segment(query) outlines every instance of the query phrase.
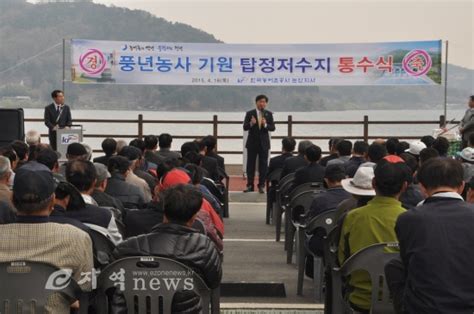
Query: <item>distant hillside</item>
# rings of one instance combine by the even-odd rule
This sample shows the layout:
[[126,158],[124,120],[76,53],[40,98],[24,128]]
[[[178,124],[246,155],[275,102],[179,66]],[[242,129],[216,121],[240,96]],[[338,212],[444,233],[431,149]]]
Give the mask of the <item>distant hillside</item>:
[[[79,108],[220,111],[234,111],[249,108],[256,93],[265,93],[269,95],[274,110],[296,111],[321,110],[408,108],[431,108],[442,103],[442,87],[266,87],[200,87],[178,86],[104,86],[67,84],[66,90],[68,102]],[[214,36],[203,31],[181,23],[172,23],[141,10],[133,10],[90,3],[33,5],[22,0],[0,0],[0,72],[19,62],[61,42],[63,38],[77,38],[119,40],[191,42],[219,42]],[[13,70],[0,75],[0,107],[11,106],[20,106],[39,107],[50,101],[49,96],[51,90],[61,88],[62,72],[62,50],[60,45],[47,53]],[[474,92],[474,71],[455,66],[449,66],[449,102],[465,104],[467,97]],[[15,100],[16,96],[28,96],[31,100]]]

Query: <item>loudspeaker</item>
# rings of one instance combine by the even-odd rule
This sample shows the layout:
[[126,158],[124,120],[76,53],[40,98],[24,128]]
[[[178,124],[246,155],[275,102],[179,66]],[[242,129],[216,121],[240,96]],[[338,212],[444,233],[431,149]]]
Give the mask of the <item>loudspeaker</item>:
[[25,135],[24,130],[24,114],[23,109],[0,109],[0,147],[8,144],[15,140],[24,140]]

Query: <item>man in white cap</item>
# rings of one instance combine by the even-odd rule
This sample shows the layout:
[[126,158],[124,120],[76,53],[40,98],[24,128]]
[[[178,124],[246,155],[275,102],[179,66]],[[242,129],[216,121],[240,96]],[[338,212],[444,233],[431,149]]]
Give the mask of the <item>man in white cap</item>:
[[409,148],[404,151],[412,155],[419,161],[419,156],[421,151],[426,148],[426,146],[423,142],[419,141],[413,141],[412,143],[411,141]]

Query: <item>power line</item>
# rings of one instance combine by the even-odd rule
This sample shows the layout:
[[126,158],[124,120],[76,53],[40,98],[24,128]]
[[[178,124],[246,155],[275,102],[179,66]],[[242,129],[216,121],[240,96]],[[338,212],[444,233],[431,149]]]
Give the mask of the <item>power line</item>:
[[38,57],[51,50],[63,44],[60,42],[42,51],[37,54],[25,59],[9,68],[8,68],[4,70],[0,71],[0,75],[9,71],[26,63]]

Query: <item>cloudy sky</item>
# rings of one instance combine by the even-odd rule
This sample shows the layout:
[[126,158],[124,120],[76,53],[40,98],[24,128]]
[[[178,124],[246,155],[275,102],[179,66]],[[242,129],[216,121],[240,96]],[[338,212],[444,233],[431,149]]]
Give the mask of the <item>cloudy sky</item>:
[[210,33],[226,43],[318,43],[365,42],[444,39],[449,41],[449,62],[458,65],[474,69],[474,0],[370,0],[366,1],[354,0],[333,0],[329,1],[311,0],[282,1],[266,0],[210,0],[205,1],[175,0],[94,0],[94,2],[136,9],[142,9],[171,21],[186,23]]

